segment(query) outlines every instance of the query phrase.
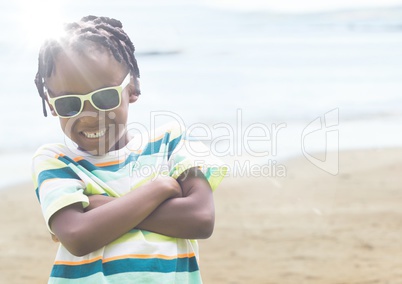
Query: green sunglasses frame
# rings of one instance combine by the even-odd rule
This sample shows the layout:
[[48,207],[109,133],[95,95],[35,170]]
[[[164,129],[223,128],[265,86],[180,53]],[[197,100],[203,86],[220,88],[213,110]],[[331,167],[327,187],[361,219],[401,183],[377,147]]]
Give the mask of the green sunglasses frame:
[[[115,109],[119,107],[121,103],[121,96],[122,92],[127,86],[130,82],[131,76],[130,71],[124,79],[120,85],[116,86],[101,88],[89,93],[84,95],[76,94],[72,94],[51,98],[48,91],[45,87],[45,93],[48,99],[49,104],[52,106],[58,116],[62,118],[70,118],[74,117],[78,115],[82,112],[84,105],[85,101],[90,101],[90,102],[94,108],[100,111],[109,111]],[[105,91],[107,90],[116,90],[118,94],[119,98],[119,102],[115,107],[107,109],[102,109],[97,107],[94,103],[92,99],[93,95],[99,92]],[[69,116],[60,115],[56,107],[56,101],[64,98],[68,98],[70,97],[77,98],[81,100],[81,105],[80,109],[76,114]]]

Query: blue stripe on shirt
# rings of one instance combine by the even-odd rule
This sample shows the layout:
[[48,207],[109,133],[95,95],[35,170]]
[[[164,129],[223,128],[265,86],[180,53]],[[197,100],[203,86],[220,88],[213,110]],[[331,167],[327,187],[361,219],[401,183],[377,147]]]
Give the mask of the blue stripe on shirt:
[[193,272],[199,270],[196,258],[195,256],[188,258],[180,258],[169,260],[158,258],[141,259],[137,258],[133,258],[110,261],[102,264],[102,260],[99,260],[92,263],[77,265],[70,265],[58,264],[54,265],[51,273],[51,277],[73,279],[82,278],[101,272],[106,276],[120,273],[139,272],[155,272],[160,273],[183,272]]
[[41,184],[45,181],[49,179],[59,178],[60,179],[78,179],[80,180],[79,176],[70,168],[68,167],[62,167],[64,168],[55,169],[51,169],[42,171],[38,176],[38,186],[40,189]]

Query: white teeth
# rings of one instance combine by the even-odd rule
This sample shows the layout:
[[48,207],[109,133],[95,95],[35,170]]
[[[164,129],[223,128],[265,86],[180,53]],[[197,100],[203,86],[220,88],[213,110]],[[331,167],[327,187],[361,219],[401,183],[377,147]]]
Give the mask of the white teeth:
[[105,135],[106,131],[106,129],[101,130],[96,132],[81,132],[88,138],[99,138]]

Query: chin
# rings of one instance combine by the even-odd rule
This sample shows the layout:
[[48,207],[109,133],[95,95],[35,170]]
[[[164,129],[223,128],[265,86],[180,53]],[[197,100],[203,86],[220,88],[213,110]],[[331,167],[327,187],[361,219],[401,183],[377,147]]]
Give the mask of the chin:
[[[117,150],[125,146],[125,141],[123,137],[110,137],[107,135],[100,139],[90,139],[80,134],[72,140],[78,145],[79,149],[87,152],[93,155],[100,156],[106,154],[111,151]],[[110,138],[115,138],[111,140]]]
[[103,155],[110,151],[110,149],[109,145],[103,145],[105,144],[101,142],[99,143],[92,143],[95,145],[88,145],[88,143],[77,143],[79,149],[89,153],[92,155],[98,156]]

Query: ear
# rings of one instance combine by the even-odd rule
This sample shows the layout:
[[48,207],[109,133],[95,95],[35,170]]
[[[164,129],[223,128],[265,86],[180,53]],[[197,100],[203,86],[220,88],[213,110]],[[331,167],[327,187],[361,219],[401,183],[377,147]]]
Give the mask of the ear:
[[136,102],[140,94],[140,82],[138,78],[135,79],[133,84],[134,86],[134,88],[130,88],[129,101],[129,103],[133,103]]
[[133,103],[136,102],[139,96],[138,95],[135,91],[134,91],[130,93],[129,98],[129,103]]

